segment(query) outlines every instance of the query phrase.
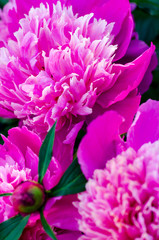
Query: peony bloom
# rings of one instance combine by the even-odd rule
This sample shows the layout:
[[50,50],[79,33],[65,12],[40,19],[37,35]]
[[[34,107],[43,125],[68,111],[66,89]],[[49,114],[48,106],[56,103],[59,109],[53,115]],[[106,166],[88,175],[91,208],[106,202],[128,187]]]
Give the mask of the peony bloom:
[[[158,229],[159,223],[159,149],[159,102],[150,100],[141,106],[134,121],[128,132],[126,144],[115,132],[110,136],[111,129],[115,127],[118,129],[123,119],[115,112],[108,112],[91,123],[88,129],[88,132],[82,141],[78,152],[78,156],[86,176],[91,178],[91,174],[87,174],[90,167],[91,172],[95,169],[92,178],[88,182],[86,186],[86,192],[79,194],[79,198],[80,202],[75,203],[82,217],[79,221],[79,229],[85,234],[78,239],[86,239],[137,240],[155,240],[159,239],[159,231]],[[102,161],[105,169],[96,169],[102,167]],[[109,122],[111,116],[112,126]],[[112,155],[115,157],[111,159]]]
[[[41,140],[35,133],[31,132],[25,127],[21,129],[17,127],[10,130],[8,138],[2,136],[4,141],[4,145],[0,145],[0,194],[5,193],[14,193],[10,196],[0,197],[0,223],[15,215],[19,212],[30,212],[32,209],[27,208],[26,201],[22,206],[19,195],[24,193],[24,187],[28,189],[30,193],[34,195],[35,190],[37,197],[37,192],[40,186],[41,190],[38,194],[40,199],[34,198],[35,202],[34,204],[37,210],[44,201],[43,188],[36,183],[38,179],[38,156],[41,145]],[[76,199],[76,195],[52,198],[47,201],[45,205],[44,213],[47,220],[52,227],[55,233],[58,237],[58,239],[69,239],[69,235],[71,239],[76,239],[80,235],[75,218],[79,218],[77,211],[71,202]],[[49,240],[49,238],[43,229],[40,220],[40,216],[38,212],[32,213],[28,223],[20,239],[23,240],[36,240],[43,239]],[[45,189],[48,190],[58,183],[63,173],[60,158],[58,162],[53,156],[52,159],[43,181]]]
[[[4,47],[0,48],[0,116],[10,118],[14,117],[21,119],[21,123],[25,125],[43,137],[57,119],[57,130],[63,142],[69,144],[73,142],[84,121],[88,123],[97,116],[108,110],[112,109],[118,111],[126,120],[121,126],[120,132],[122,133],[126,131],[132,120],[140,101],[140,96],[138,87],[146,89],[151,80],[151,70],[155,68],[156,64],[156,60],[153,55],[155,48],[152,43],[150,48],[146,47],[138,47],[135,49],[130,45],[134,26],[129,1],[125,0],[121,2],[115,0],[85,1],[80,1],[80,4],[74,0],[57,2],[47,1],[35,1],[33,2],[28,0],[22,3],[18,0],[8,2],[1,14],[1,25],[5,32],[2,36],[1,43]],[[148,83],[141,81],[148,75]],[[133,49],[133,56],[128,49]]]

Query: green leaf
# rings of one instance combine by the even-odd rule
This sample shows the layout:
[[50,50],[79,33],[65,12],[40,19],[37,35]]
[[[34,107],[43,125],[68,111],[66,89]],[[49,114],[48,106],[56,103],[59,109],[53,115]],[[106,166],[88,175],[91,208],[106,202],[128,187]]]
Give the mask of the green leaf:
[[11,196],[13,194],[11,193],[3,193],[5,194],[0,194],[0,197],[7,196]]
[[0,239],[5,240],[18,240],[20,237],[29,219],[30,215],[25,216],[27,217],[23,217],[20,215],[18,215],[14,217],[9,219],[6,221],[1,223],[0,226]]
[[87,181],[81,170],[79,163],[78,165],[77,157],[68,168],[62,177],[59,183],[55,187],[48,191],[47,190],[48,197],[62,196],[65,195],[73,194],[81,192],[85,190],[85,185]]
[[56,122],[55,123],[48,133],[40,149],[39,156],[39,161],[38,172],[39,176],[38,181],[41,185],[44,176],[46,172],[52,157],[53,147],[54,140],[55,136],[55,132]]
[[149,44],[150,44],[152,40],[153,42],[158,35],[159,33],[159,16],[152,16],[145,12],[139,9],[136,9],[133,13],[135,20],[136,31],[139,33],[139,38]]
[[139,8],[143,9],[148,12],[152,15],[159,15],[159,1],[157,0],[143,0],[145,1],[141,0],[130,0],[130,2],[132,2],[136,3]]
[[3,7],[8,1],[9,0],[0,0],[0,7]]
[[41,222],[43,227],[45,231],[48,235],[50,237],[55,240],[57,240],[57,239],[53,231],[50,226],[47,222],[45,218],[43,213],[43,209],[41,209],[40,212]]

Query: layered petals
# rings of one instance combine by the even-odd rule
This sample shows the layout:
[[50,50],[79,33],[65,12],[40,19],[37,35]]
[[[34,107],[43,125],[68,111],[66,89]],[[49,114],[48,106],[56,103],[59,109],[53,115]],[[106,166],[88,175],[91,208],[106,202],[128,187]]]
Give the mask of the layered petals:
[[[91,163],[90,171],[94,167],[95,170],[91,179],[89,179],[84,193],[79,194],[79,201],[74,203],[78,209],[82,219],[79,220],[79,228],[84,234],[78,239],[116,239],[129,240],[148,239],[155,240],[159,238],[158,229],[159,222],[158,218],[159,208],[158,204],[159,200],[158,188],[159,176],[158,172],[159,166],[159,133],[158,128],[159,124],[158,109],[159,102],[150,100],[141,105],[137,113],[134,121],[128,131],[126,143],[119,139],[120,146],[115,144],[113,150],[106,138],[114,129],[114,124],[116,120],[120,126],[119,115],[115,112],[108,112],[97,118],[91,123],[87,133],[81,142],[78,152],[78,158],[84,173],[87,178],[87,173],[84,169],[89,169]],[[105,167],[98,166],[99,161],[105,162]],[[108,153],[116,157],[108,159]],[[105,117],[110,113],[109,120]],[[100,134],[100,140],[95,140],[97,139]],[[119,146],[121,151],[118,152]],[[114,139],[110,138],[114,143]],[[86,166],[87,162],[90,165]],[[97,146],[99,142],[100,147]]]
[[[43,189],[39,191],[39,196],[42,196],[42,203],[34,195],[34,201],[36,198],[36,206],[41,205],[44,200],[43,187],[37,184],[38,176],[38,163],[39,159],[38,156],[41,145],[41,140],[38,135],[30,131],[25,127],[20,128],[16,127],[17,128],[10,129],[8,138],[2,136],[4,144],[0,146],[0,194],[7,193],[15,193],[11,196],[0,197],[0,223],[18,214],[18,211],[25,212],[29,211],[28,207],[26,211],[26,205],[24,206],[20,205],[19,198],[23,193],[25,187],[29,193],[33,193],[38,189]],[[76,240],[79,235],[77,223],[76,219],[80,217],[72,202],[77,199],[76,196],[51,198],[46,202],[44,210],[45,217],[49,222],[56,235],[60,235],[61,239],[65,239],[64,234],[71,234]],[[29,240],[50,239],[44,231],[40,221],[40,216],[38,212],[32,213],[28,223],[20,239],[23,240]],[[43,185],[46,191],[57,185],[65,169],[57,159],[53,156],[43,180]],[[68,222],[72,222],[72,225]]]
[[[7,6],[6,8],[12,22],[15,17],[18,22],[17,30],[13,25],[12,33],[4,43],[4,47],[0,49],[0,108],[2,117],[16,117],[21,120],[21,123],[40,135],[43,138],[57,119],[57,131],[61,131],[66,132],[66,136],[62,137],[64,142],[68,142],[68,138],[73,140],[69,143],[73,145],[78,131],[85,121],[88,122],[92,120],[97,112],[96,106],[100,105],[103,112],[116,108],[127,98],[131,99],[129,96],[139,99],[139,84],[141,89],[147,88],[141,84],[150,65],[155,49],[153,43],[149,49],[144,48],[136,58],[123,64],[120,62],[131,49],[131,40],[133,33],[134,25],[131,13],[130,5],[128,0],[123,0],[119,3],[114,0],[83,2],[72,1],[49,1],[45,3],[42,1],[34,1],[32,9],[30,7],[32,3],[28,0],[23,4],[18,0]],[[125,120],[125,125],[122,131],[126,131],[134,114],[137,103],[136,99],[135,106],[127,118],[127,114],[120,110],[120,114],[123,112]],[[153,67],[150,67],[148,74],[149,79]],[[146,87],[150,84],[145,83]]]
[[82,218],[79,222],[79,229],[85,234],[79,238],[80,240],[85,239],[114,239],[125,240],[150,239],[155,240],[159,238],[158,229],[159,219],[158,221],[159,208],[158,201],[159,203],[158,186],[159,150],[159,141],[155,141],[157,142],[145,144],[136,152],[134,149],[130,148],[123,152],[115,158],[107,162],[105,169],[94,171],[93,178],[89,180],[86,186],[86,192],[79,194],[79,200],[81,201],[74,203],[78,208]]

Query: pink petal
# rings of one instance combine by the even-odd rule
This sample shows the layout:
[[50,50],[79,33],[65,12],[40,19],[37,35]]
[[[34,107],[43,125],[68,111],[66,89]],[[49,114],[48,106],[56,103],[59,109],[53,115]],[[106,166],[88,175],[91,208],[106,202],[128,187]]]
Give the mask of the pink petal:
[[117,74],[119,74],[118,78],[113,87],[108,91],[100,95],[97,101],[104,108],[105,108],[116,102],[123,100],[130,92],[136,88],[142,80],[143,77],[147,69],[150,62],[155,49],[155,45],[151,44],[151,47],[147,50],[139,57],[132,62],[124,65],[116,64],[114,64],[113,68],[112,72],[113,71]]
[[82,234],[80,232],[74,231],[69,231],[71,232],[64,233],[60,235],[58,235],[58,240],[77,240]]
[[39,152],[41,145],[41,139],[34,133],[30,131],[25,127],[20,128],[18,127],[11,129],[8,132],[9,135],[8,138],[11,142],[15,142],[14,143],[20,150],[23,154],[25,156],[27,148],[29,147],[37,156],[39,153]]
[[[120,128],[120,134],[126,133],[130,126],[138,109],[140,102],[141,96],[136,94],[138,93],[136,92],[138,91],[134,90],[123,100],[116,103],[109,107],[108,110],[112,110],[115,111],[122,116],[125,120],[121,125]],[[131,108],[131,112],[130,110]]]
[[130,5],[128,0],[119,0],[121,1],[115,0],[91,0],[87,1],[83,0],[79,1],[75,0],[69,0],[66,2],[73,6],[73,8],[74,12],[80,14],[78,15],[83,15],[88,13],[93,12],[95,18],[100,19],[98,18],[104,19],[109,23],[113,22],[115,23],[112,34],[116,35],[115,36],[114,44],[118,44],[118,49],[116,54],[115,59],[116,60],[120,59],[125,53],[127,49],[131,39],[133,28],[133,21],[131,13]]
[[[132,40],[129,46],[125,55],[119,62],[123,64],[133,61],[134,59],[138,57],[145,51],[149,48],[146,43],[137,39],[133,39],[135,40]],[[152,81],[152,72],[157,66],[157,64],[158,62],[156,53],[154,52],[151,59],[149,66],[142,81],[139,86],[139,90],[141,94],[142,94],[147,91]]]
[[157,140],[159,139],[159,102],[154,100],[149,99],[147,102],[141,105],[136,115],[136,117],[134,121],[127,134],[127,144],[136,150],[137,150],[145,143],[151,142],[152,143]]
[[70,195],[68,196],[64,196],[59,200],[56,201],[53,208],[49,209],[46,215],[47,216],[47,220],[49,223],[50,224],[60,228],[69,230],[78,231],[78,226],[77,219],[81,218],[80,217],[80,216],[77,209],[73,206],[73,202],[76,201],[77,201],[77,195]]
[[119,136],[119,128],[122,123],[122,117],[117,114],[116,112],[110,111],[111,112],[107,112],[101,116],[98,117],[88,126],[87,133],[83,138],[79,146],[79,148],[77,154],[80,165],[83,172],[86,177],[87,178],[91,177],[93,173],[94,170],[97,169],[104,168],[107,161],[108,160],[115,156],[119,150],[121,144],[123,147],[123,143]]

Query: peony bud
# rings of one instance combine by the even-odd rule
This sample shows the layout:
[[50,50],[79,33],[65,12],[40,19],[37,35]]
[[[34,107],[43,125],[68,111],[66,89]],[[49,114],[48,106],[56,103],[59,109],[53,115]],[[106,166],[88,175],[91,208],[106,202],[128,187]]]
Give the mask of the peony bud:
[[15,210],[22,213],[31,213],[36,211],[44,204],[45,200],[45,191],[43,187],[43,186],[36,182],[32,181],[26,181],[17,186],[12,196],[12,202]]

